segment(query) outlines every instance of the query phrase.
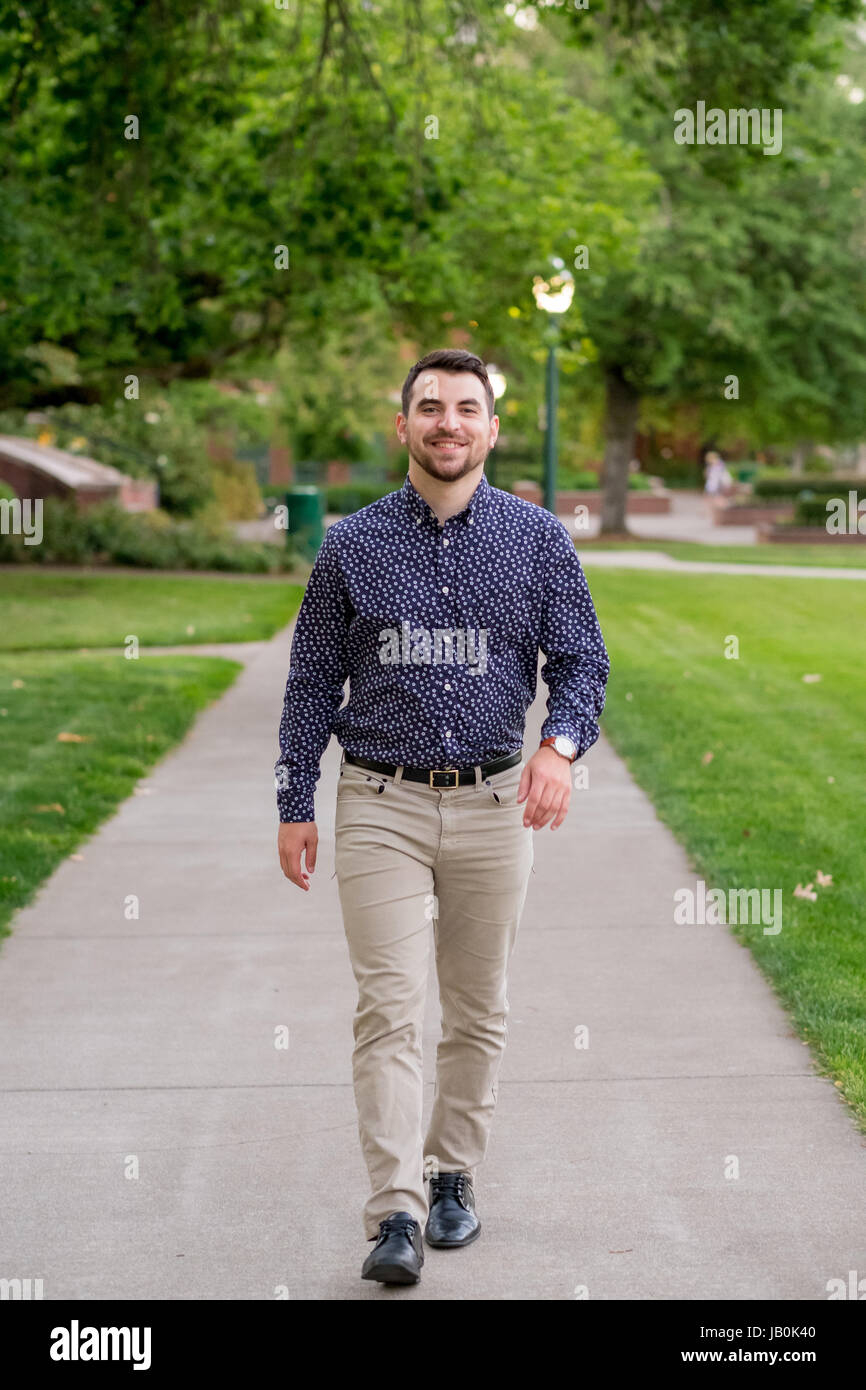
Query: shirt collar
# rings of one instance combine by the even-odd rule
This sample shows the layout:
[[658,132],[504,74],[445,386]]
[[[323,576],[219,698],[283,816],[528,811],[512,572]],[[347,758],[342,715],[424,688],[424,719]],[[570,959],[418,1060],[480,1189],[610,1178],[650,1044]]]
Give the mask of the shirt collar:
[[[465,508],[449,520],[463,518],[465,524],[477,524],[489,504],[492,492],[492,487],[483,471],[477,487]],[[401,490],[410,512],[415,519],[426,516],[439,524],[430,506],[413,485],[407,475]]]

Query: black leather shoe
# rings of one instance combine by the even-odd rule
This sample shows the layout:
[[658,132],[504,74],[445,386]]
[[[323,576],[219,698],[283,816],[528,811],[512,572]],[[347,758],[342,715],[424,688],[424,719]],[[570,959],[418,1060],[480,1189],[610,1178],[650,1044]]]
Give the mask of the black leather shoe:
[[380,1222],[378,1241],[362,1266],[362,1279],[375,1280],[385,1283],[410,1284],[420,1281],[421,1266],[425,1263],[419,1222],[407,1212],[395,1212]]
[[430,1210],[424,1234],[429,1245],[436,1247],[455,1247],[469,1244],[481,1234],[481,1224],[475,1212],[475,1200],[471,1181],[465,1172],[439,1174],[430,1178]]

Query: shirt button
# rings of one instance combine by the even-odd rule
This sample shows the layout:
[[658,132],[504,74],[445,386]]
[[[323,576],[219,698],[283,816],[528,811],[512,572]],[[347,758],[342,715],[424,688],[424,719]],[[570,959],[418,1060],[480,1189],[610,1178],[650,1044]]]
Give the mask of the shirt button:
[[453,688],[452,687],[450,682],[445,682],[444,687],[445,690],[449,691]]
[[470,517],[468,520],[468,524],[471,525],[473,524],[473,518]]
[[449,730],[445,732],[445,738],[450,740],[451,738],[451,731]]
[[448,586],[443,586],[442,589],[443,594],[447,595],[449,591],[449,590]]
[[416,525],[421,525],[422,519],[420,516],[416,518]]
[[447,547],[449,545],[449,541],[447,538],[443,539],[443,546]]

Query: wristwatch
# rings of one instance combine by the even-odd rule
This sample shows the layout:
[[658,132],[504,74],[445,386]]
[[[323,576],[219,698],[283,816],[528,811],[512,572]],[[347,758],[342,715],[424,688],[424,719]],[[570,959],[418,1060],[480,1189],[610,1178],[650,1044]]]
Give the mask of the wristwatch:
[[573,742],[565,736],[558,735],[546,738],[542,740],[540,746],[552,746],[557,753],[567,758],[569,762],[573,762],[577,755],[577,750]]

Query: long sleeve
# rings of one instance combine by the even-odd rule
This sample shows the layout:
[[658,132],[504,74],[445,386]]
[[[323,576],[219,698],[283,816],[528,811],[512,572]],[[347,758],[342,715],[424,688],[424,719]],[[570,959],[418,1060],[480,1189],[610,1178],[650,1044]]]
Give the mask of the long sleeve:
[[548,687],[547,716],[541,730],[542,738],[558,735],[566,736],[574,743],[580,756],[597,741],[599,734],[598,720],[603,710],[610,663],[586,579],[571,537],[563,523],[553,517],[545,559],[542,621],[539,645],[546,658],[540,674]]
[[321,758],[328,744],[342,699],[347,674],[347,633],[352,611],[336,552],[334,526],[328,530],[315,561],[298,614],[292,644],[279,737],[280,755],[274,768],[280,822],[308,822],[314,820],[314,792],[319,779]]

